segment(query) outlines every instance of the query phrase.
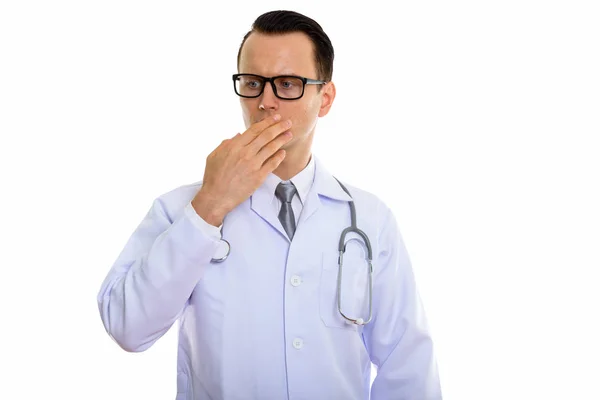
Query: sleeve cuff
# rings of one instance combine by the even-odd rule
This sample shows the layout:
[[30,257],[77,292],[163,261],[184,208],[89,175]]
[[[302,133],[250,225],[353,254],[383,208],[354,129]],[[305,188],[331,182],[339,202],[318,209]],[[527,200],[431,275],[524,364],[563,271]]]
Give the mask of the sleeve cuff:
[[216,227],[208,223],[199,216],[191,204],[191,201],[185,206],[184,212],[186,216],[198,229],[202,231],[208,236],[216,241],[221,240],[221,232],[220,230],[222,226]]

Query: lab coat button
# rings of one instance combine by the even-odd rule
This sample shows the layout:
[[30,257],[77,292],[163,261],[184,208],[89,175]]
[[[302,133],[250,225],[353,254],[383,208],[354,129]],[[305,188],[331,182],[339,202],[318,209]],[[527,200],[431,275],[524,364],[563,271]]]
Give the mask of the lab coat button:
[[300,276],[294,275],[291,279],[291,284],[295,287],[299,286],[302,282],[302,280]]
[[297,338],[293,340],[293,347],[297,349],[301,349],[303,346],[303,340],[299,338]]

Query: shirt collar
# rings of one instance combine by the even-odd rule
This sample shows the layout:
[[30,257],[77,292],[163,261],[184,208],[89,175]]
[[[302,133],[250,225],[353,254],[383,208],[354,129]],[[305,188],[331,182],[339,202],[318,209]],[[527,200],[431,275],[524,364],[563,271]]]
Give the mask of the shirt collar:
[[[322,197],[326,197],[331,200],[342,201],[351,201],[353,200],[342,188],[335,178],[327,170],[321,161],[312,154],[309,163],[302,171],[290,180],[296,185],[300,186],[299,195],[302,202],[302,210],[299,223],[302,223],[309,219],[322,205]],[[270,174],[260,187],[254,192],[250,198],[250,205],[252,210],[259,216],[280,232],[283,236],[287,237],[286,233],[278,220],[277,214],[272,207],[275,200],[275,190],[277,186],[281,181],[276,175]]]
[[[311,155],[310,160],[306,167],[292,178],[283,182],[292,182],[296,189],[301,202],[304,205],[309,192],[313,183],[315,175],[315,158]],[[272,196],[271,201],[275,200],[275,191],[277,187],[282,181],[279,177],[270,172],[262,186],[263,189]]]

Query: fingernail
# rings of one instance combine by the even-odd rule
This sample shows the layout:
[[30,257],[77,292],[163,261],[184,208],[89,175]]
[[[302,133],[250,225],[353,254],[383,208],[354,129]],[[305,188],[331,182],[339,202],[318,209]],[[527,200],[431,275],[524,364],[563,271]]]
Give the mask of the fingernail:
[[281,119],[281,115],[277,114],[275,115],[273,116],[275,117],[273,117],[275,121],[277,121]]

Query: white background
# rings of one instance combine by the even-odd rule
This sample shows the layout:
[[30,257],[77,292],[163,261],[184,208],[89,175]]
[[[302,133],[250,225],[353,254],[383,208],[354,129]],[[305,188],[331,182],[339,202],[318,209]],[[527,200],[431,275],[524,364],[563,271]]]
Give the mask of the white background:
[[257,15],[272,9],[293,9],[317,19],[330,37],[337,53],[333,71],[338,94],[331,114],[319,121],[313,150],[337,177],[379,195],[394,210],[410,254],[435,341],[445,399],[600,399],[599,293],[600,241],[600,78],[600,15],[593,1],[432,1],[395,4],[395,11],[380,0],[353,4],[300,1],[204,2],[110,1],[9,1],[0,4],[0,66],[1,282],[0,399],[171,399],[175,397],[176,328],[147,351],[136,355],[124,352],[104,333],[95,298],[105,275],[155,197],[178,186],[202,179],[206,155],[222,140],[244,130],[239,104],[230,83],[239,43]]

